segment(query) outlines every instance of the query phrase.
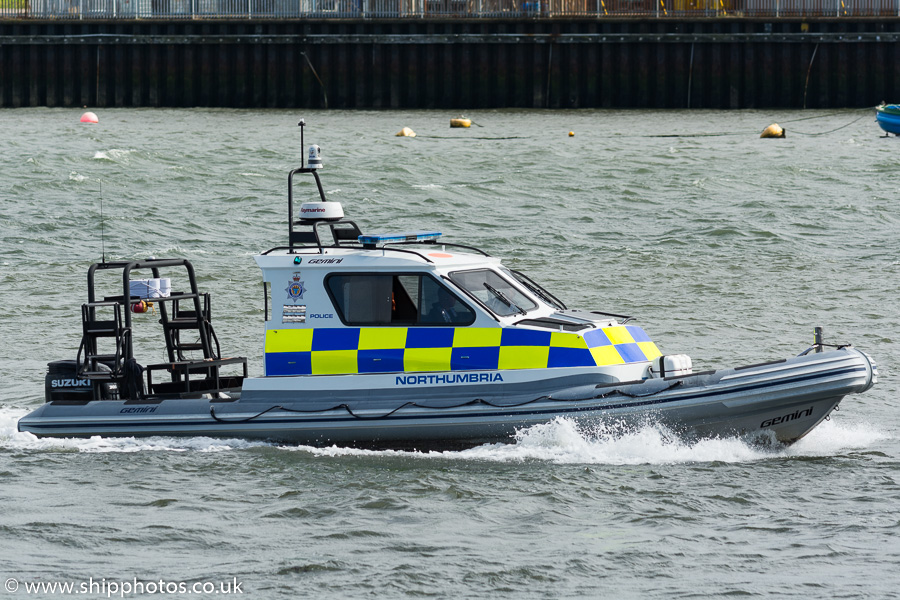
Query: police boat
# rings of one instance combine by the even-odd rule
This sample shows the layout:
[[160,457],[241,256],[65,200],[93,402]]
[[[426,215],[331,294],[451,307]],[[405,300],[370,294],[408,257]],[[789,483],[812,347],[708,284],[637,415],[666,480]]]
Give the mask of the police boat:
[[[83,337],[74,359],[50,362],[45,382],[46,403],[20,420],[17,428],[41,436],[201,436],[260,439],[317,446],[346,445],[369,447],[461,447],[514,440],[517,431],[561,417],[573,419],[586,431],[659,423],[686,437],[744,436],[756,440],[788,444],[798,440],[829,416],[847,394],[866,392],[877,380],[876,362],[852,346],[826,346],[819,329],[813,346],[798,356],[755,365],[695,373],[688,355],[663,355],[649,335],[626,316],[570,308],[530,278],[475,248],[441,241],[439,231],[364,234],[354,221],[345,218],[340,203],[327,201],[318,172],[322,165],[319,146],[310,146],[308,161],[288,174],[288,243],[257,255],[265,290],[264,376],[249,377],[246,358],[224,356],[212,325],[210,296],[199,289],[192,263],[178,258],[95,263],[88,270],[87,302],[81,308]],[[166,361],[142,366],[135,334],[147,310],[157,314]],[[316,201],[302,203],[295,213],[293,194],[297,174],[307,176],[318,192]],[[147,346],[146,331],[138,341]]]

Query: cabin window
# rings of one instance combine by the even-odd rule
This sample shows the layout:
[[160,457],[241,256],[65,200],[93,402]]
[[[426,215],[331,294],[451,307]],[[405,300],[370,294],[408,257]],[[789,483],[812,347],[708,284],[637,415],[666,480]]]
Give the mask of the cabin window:
[[329,294],[342,321],[350,326],[371,325],[395,325],[399,326],[420,325],[468,325],[475,321],[475,312],[433,277],[423,274],[338,274],[327,277],[326,284]]
[[508,316],[516,314],[524,314],[531,310],[537,308],[537,304],[523,293],[518,290],[514,285],[494,271],[489,269],[479,269],[477,270],[455,272],[450,274],[450,279],[492,311],[499,316]]

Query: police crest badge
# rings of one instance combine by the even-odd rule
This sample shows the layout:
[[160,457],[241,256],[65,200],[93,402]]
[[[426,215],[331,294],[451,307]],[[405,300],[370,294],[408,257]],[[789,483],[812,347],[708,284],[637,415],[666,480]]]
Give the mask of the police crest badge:
[[299,279],[301,275],[299,271],[293,273],[288,285],[285,291],[288,293],[288,298],[296,302],[303,299],[303,296],[306,290],[304,286],[304,282]]

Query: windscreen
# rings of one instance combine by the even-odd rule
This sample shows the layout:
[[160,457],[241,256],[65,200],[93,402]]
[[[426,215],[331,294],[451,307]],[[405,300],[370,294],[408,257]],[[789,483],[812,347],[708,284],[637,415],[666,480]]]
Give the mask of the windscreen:
[[450,274],[450,279],[480,301],[498,316],[508,316],[516,314],[524,314],[528,311],[537,308],[536,304],[507,280],[494,271],[487,269],[455,272]]

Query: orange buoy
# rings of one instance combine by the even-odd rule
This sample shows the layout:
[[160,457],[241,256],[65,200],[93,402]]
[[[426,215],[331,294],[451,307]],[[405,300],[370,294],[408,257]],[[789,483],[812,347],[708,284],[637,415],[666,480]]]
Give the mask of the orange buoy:
[[86,112],[81,116],[80,123],[87,123],[96,124],[99,122],[98,118],[96,114],[92,112]]
[[472,120],[465,117],[461,116],[456,118],[452,118],[450,121],[450,128],[467,128],[471,127]]
[[574,137],[574,131],[569,131],[568,134],[569,137]]

